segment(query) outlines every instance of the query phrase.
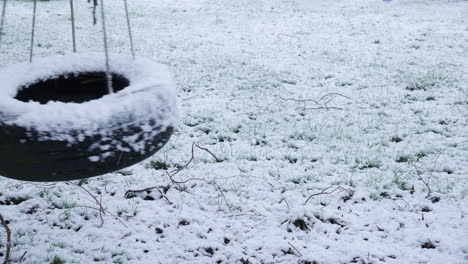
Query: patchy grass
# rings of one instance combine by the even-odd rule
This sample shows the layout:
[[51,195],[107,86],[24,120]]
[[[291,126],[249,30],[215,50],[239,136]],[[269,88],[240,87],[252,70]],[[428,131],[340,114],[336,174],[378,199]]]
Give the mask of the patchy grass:
[[[0,211],[10,223],[13,244],[12,259],[18,262],[25,251],[23,263],[51,263],[54,257],[69,263],[314,263],[432,263],[442,259],[447,263],[463,263],[466,259],[463,213],[466,209],[468,165],[466,139],[467,98],[464,53],[464,29],[466,1],[354,1],[351,5],[337,0],[324,3],[317,1],[152,1],[134,0],[129,5],[138,57],[148,58],[170,66],[178,91],[180,121],[167,145],[146,161],[118,172],[75,182],[57,183],[28,183],[0,178]],[[37,5],[46,15],[39,15],[38,42],[33,52],[38,56],[46,56],[70,50],[68,1],[48,1]],[[9,1],[0,61],[6,64],[28,60],[28,54],[22,52],[29,44],[30,24],[13,21],[31,21],[31,2]],[[109,28],[111,53],[128,53],[127,24],[120,5],[108,5],[106,9]],[[94,50],[103,40],[98,27],[92,27],[91,6],[81,2],[75,10],[80,33],[79,52]],[[0,254],[4,254],[5,237],[0,229]],[[190,148],[194,143],[209,150],[196,149],[193,157]]]
[[428,73],[421,77],[413,80],[407,85],[405,89],[411,91],[417,91],[421,90],[426,91],[432,88],[434,88],[441,84],[445,79],[446,81],[446,77],[439,73],[435,72],[428,72]]

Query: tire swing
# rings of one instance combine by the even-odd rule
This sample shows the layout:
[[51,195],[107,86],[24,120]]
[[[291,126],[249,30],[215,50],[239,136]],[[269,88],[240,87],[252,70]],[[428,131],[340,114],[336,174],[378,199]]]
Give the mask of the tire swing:
[[[100,2],[104,37],[105,55],[89,53],[75,53],[42,58],[32,61],[36,4],[35,0],[31,44],[30,62],[7,66],[0,70],[0,175],[13,179],[38,182],[66,181],[87,178],[113,172],[135,164],[147,158],[164,146],[172,134],[176,117],[176,99],[175,88],[166,66],[144,59],[134,57],[130,23],[128,25],[131,47],[133,56],[113,55],[109,58],[107,47],[103,1]],[[1,39],[6,1],[3,0],[3,5],[0,32]],[[72,13],[72,30],[74,34],[73,0],[70,0]],[[126,13],[128,18],[126,0],[124,0]]]

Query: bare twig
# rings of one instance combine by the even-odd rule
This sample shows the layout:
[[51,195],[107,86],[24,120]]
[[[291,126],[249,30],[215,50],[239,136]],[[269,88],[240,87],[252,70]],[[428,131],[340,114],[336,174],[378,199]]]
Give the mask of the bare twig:
[[102,204],[102,199],[101,201],[96,198],[92,193],[85,188],[77,184],[75,185],[80,188],[90,195],[95,201],[98,204],[99,208],[99,213],[101,220],[101,227],[102,227],[104,223],[103,214],[105,215],[106,214],[106,210],[104,208]]
[[[310,110],[315,110],[324,109],[328,110],[333,109],[342,110],[342,108],[333,106],[328,106],[329,103],[333,101],[334,97],[338,96],[351,100],[351,98],[345,95],[338,93],[328,93],[318,98],[320,99],[304,99],[286,98],[281,96],[277,96],[277,99],[278,98],[285,101],[292,101],[305,104],[302,106],[304,107],[299,107],[295,109]],[[310,103],[309,102],[313,103],[318,106],[316,107],[306,107],[306,103]]]
[[180,168],[175,170],[170,173],[166,171],[167,176],[168,176],[172,183],[178,186],[179,190],[183,191],[185,189],[179,184],[183,184],[192,181],[202,181],[206,183],[214,185],[216,188],[221,194],[226,204],[232,215],[233,215],[233,212],[231,207],[224,193],[221,189],[219,185],[215,183],[212,183],[204,179],[198,178],[191,178],[181,181],[175,180],[174,177],[176,175],[181,171],[188,167],[193,161],[195,158],[195,147],[201,150],[203,150],[207,152],[218,162],[222,162],[222,160],[218,158],[209,150],[208,149],[195,144],[196,143],[192,143],[191,153],[191,157],[187,163]]
[[23,262],[25,257],[28,252],[26,251],[25,251],[19,260],[19,263],[22,263]]
[[102,197],[98,200],[96,196],[94,195],[88,190],[82,186],[81,186],[77,184],[73,184],[76,186],[80,188],[86,192],[89,196],[91,196],[96,203],[99,207],[97,208],[89,206],[75,206],[78,207],[83,207],[93,209],[98,211],[101,221],[101,228],[104,224],[104,220],[103,215],[106,215],[106,213],[110,215],[116,219],[124,226],[128,228],[128,226],[118,217],[104,208],[102,201]]
[[[124,226],[127,228],[129,227],[119,218],[119,217],[112,213],[106,210],[105,212],[107,213],[116,219]],[[91,209],[95,210],[100,211],[100,209],[95,207],[84,205],[77,205],[73,207],[76,208],[84,208]],[[101,227],[103,224],[103,222],[101,222]],[[102,221],[103,221],[102,217],[101,220]]]
[[134,193],[138,193],[151,191],[155,189],[162,187],[160,186],[152,186],[154,187],[149,187],[144,189],[134,190],[127,190],[124,195],[126,198],[129,194]]
[[258,217],[260,216],[264,217],[265,215],[262,214],[257,212],[255,210],[251,210],[245,213],[236,214],[230,215],[234,217],[249,216],[254,216]]
[[[429,174],[426,178],[426,180],[423,176],[424,172],[413,162],[411,162],[411,165],[415,168],[416,174],[417,175],[419,180],[425,185],[428,191],[426,197],[424,198],[428,198],[430,197],[432,193],[432,189],[430,187],[430,181],[436,168],[438,161],[441,155],[444,151],[445,150],[441,150],[437,155],[435,160],[434,160],[432,169],[429,170]],[[420,159],[420,157],[419,156],[416,160],[417,163]]]
[[278,37],[276,38],[281,39],[281,36],[285,36],[287,37],[294,38],[300,42],[302,45],[302,42],[300,38],[294,35],[284,34],[285,33],[281,33],[276,36]]
[[301,99],[289,98],[285,98],[281,96],[278,96],[279,99],[286,101],[291,101],[303,103],[308,102],[312,102],[316,104],[320,104],[319,101],[320,100],[308,99]]
[[[187,183],[191,181],[201,181],[215,186],[220,193],[228,208],[233,215],[233,211],[224,193],[219,185],[217,184],[201,178],[191,178],[184,180],[176,180],[174,177],[180,172],[188,167],[195,159],[195,147],[208,153],[218,162],[222,162],[223,160],[218,158],[213,152],[206,148],[198,145],[192,142],[191,151],[191,156],[189,160],[182,166],[172,171],[167,171],[165,172],[172,184],[176,185],[178,190],[182,192],[188,192],[180,185]],[[126,191],[125,196],[131,193],[138,193],[150,191],[155,190],[159,191],[162,197],[170,204],[172,203],[162,191],[158,189],[165,186],[153,186],[147,188],[135,190],[130,190]]]
[[211,151],[206,148],[200,146],[194,143],[192,143],[191,152],[191,157],[189,161],[181,167],[175,170],[174,170],[170,173],[171,177],[173,177],[181,171],[188,167],[192,162],[195,158],[195,147],[201,150],[203,150],[210,154],[216,161],[217,162],[221,162],[223,161],[216,156]]
[[172,182],[175,183],[179,184],[183,184],[187,183],[191,181],[197,181],[195,180],[208,182],[207,180],[200,178],[191,178],[184,180],[181,181],[175,180],[172,178],[173,176],[169,174],[169,176]]
[[224,193],[221,189],[219,185],[216,183],[214,183],[214,184],[219,192],[220,192],[223,198],[226,203],[226,205],[230,211],[232,216],[233,214],[233,212],[231,207]]
[[11,246],[11,231],[7,223],[1,214],[0,215],[0,222],[4,228],[6,232],[7,235],[6,240],[7,238],[6,245],[6,249],[5,256],[3,264],[7,264],[10,262]]
[[221,194],[221,195],[232,215],[234,215],[231,207],[224,193],[221,189],[219,185],[216,183],[211,183],[208,181],[204,179],[198,178],[190,178],[183,181],[179,181],[175,180],[171,174],[167,173],[167,174],[172,182],[178,186],[179,186],[180,190],[184,190],[183,189],[180,185],[191,181],[200,181],[205,182],[205,183],[214,185],[216,188]]
[[158,188],[155,189],[160,193],[161,197],[162,197],[167,201],[169,205],[172,205],[173,204],[163,192]]
[[[178,183],[180,182],[178,182],[173,179],[173,175],[177,174],[180,170],[178,170],[175,174],[171,175],[170,173],[166,171],[166,174],[172,183],[173,184],[177,185],[178,190],[180,191],[184,191],[184,188]],[[184,181],[183,183],[185,183]]]
[[329,110],[333,109],[338,110],[343,110],[343,108],[330,106],[331,107],[325,106],[323,107],[299,107],[295,109],[298,110],[304,110],[302,111],[309,110],[320,110],[322,109]]
[[289,242],[287,243],[302,257],[303,256],[297,248]]
[[128,228],[128,227],[119,217],[112,213],[108,211],[106,211],[107,213],[119,221],[124,227]]
[[310,195],[304,203],[304,205],[308,203],[311,198],[320,195],[324,195],[331,194],[339,190],[339,192],[346,191],[346,189],[340,186],[336,187],[336,188],[330,191],[327,191],[333,187],[331,186],[330,186],[317,193]]
[[184,165],[181,167],[173,171],[169,174],[167,171],[167,175],[168,174],[172,176],[171,177],[175,176],[178,173],[184,169],[189,166],[194,159],[195,157],[194,153],[195,143],[192,143],[191,152],[191,157],[189,161]]
[[319,98],[321,99],[317,100],[320,101],[325,98],[331,96],[340,96],[345,98],[349,100],[351,100],[351,98],[342,94],[334,92],[335,93],[330,93],[326,94]]
[[415,168],[416,174],[417,175],[419,180],[425,185],[428,191],[426,197],[424,198],[429,198],[432,192],[432,191],[429,184],[429,178],[427,182],[425,179],[424,179],[422,171],[415,165],[417,164],[412,163],[413,167]]
[[130,190],[126,191],[125,196],[126,197],[130,194],[140,193],[145,192],[149,192],[153,190],[157,190],[160,194],[162,198],[163,198],[171,205],[173,204],[168,198],[159,188],[163,188],[166,186],[155,186],[153,187],[149,187],[144,189],[136,190]]
[[200,145],[195,145],[196,147],[209,153],[216,161],[217,162],[222,162],[223,160],[216,157],[209,149],[199,146]]

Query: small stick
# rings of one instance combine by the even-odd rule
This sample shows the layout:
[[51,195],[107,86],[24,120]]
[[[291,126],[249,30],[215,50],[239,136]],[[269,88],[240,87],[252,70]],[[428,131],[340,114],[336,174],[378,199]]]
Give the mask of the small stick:
[[196,147],[209,153],[216,161],[217,162],[221,162],[224,161],[220,159],[215,156],[211,151],[206,148],[202,147],[198,145],[195,145]]
[[334,95],[343,97],[349,100],[351,100],[351,98],[342,94],[338,93],[334,92],[336,93],[329,93],[322,96],[319,100],[320,102],[323,98]]
[[[327,105],[334,100],[332,96],[338,96],[351,100],[351,98],[345,95],[338,93],[327,93],[316,100],[316,99],[304,99],[286,98],[281,96],[277,96],[278,99],[285,101],[292,101],[305,104],[303,105],[305,106],[296,108],[296,110],[302,109],[303,110],[318,110],[323,109],[330,110],[332,109],[341,110],[343,109],[339,107],[329,106]],[[317,105],[317,107],[306,107],[306,103],[309,103],[307,102],[311,102]],[[326,98],[331,98],[326,101],[323,100]]]
[[136,190],[130,190],[126,191],[124,196],[126,197],[131,193],[137,193],[146,192],[154,190],[156,190],[160,193],[161,197],[162,197],[171,205],[173,204],[167,197],[159,188],[163,187],[165,186],[155,186],[153,187],[149,187],[144,189]]
[[3,264],[8,264],[10,260],[11,248],[11,231],[7,223],[1,214],[0,215],[0,222],[4,228],[6,232],[7,236],[6,251],[4,260]]
[[19,263],[22,263],[24,260],[24,258],[28,252],[26,250],[21,257],[19,261]]
[[76,186],[82,189],[92,197],[99,206],[99,213],[101,220],[101,226],[103,226],[104,222],[103,216],[101,215],[106,214],[106,210],[104,209],[102,204],[102,200],[100,201],[89,191],[85,188],[77,184],[76,185]]
[[315,196],[327,194],[331,194],[338,190],[342,191],[346,190],[343,187],[339,186],[332,190],[333,191],[328,191],[328,192],[326,191],[333,187],[329,186],[331,187],[328,187],[324,189],[320,192],[310,195],[306,201],[305,200],[304,204],[307,204],[310,199]]
[[189,166],[194,159],[194,151],[195,143],[192,143],[191,152],[191,157],[189,161],[183,166],[180,168],[173,171],[172,172],[171,177],[175,176],[178,173],[182,170]]
[[287,243],[302,257],[303,256],[297,248],[293,246],[290,242]]
[[160,187],[161,186],[156,186],[152,187],[149,187],[144,189],[136,190],[128,190],[126,191],[124,196],[126,196],[131,193],[138,193],[150,191],[156,189]]

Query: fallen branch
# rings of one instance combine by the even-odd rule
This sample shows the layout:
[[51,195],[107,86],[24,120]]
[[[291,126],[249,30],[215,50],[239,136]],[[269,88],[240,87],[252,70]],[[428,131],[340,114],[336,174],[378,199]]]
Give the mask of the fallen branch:
[[[128,228],[128,227],[119,217],[112,213],[106,210],[105,212],[107,213],[119,221],[124,227]],[[82,205],[78,205],[74,207],[79,207],[92,209],[100,211],[99,210],[101,209],[90,206]],[[101,222],[101,227],[103,224],[103,222]],[[101,219],[102,221],[104,220],[102,219]]]
[[320,104],[319,101],[320,100],[308,99],[301,99],[289,98],[285,98],[281,96],[278,96],[279,99],[286,101],[291,101],[303,103],[308,102],[312,102],[318,105]]
[[179,185],[182,184],[187,183],[191,181],[200,181],[205,182],[205,183],[214,185],[219,192],[220,192],[222,197],[231,213],[234,216],[231,206],[228,201],[224,193],[221,189],[219,185],[216,183],[211,183],[208,181],[204,179],[198,178],[190,178],[183,181],[180,181],[174,180],[172,176],[168,173],[167,174],[170,179],[172,183],[177,185],[182,192],[183,190],[183,188]]
[[[232,215],[233,213],[232,209],[224,193],[218,184],[210,182],[204,179],[198,178],[191,178],[184,180],[180,181],[173,178],[177,175],[177,174],[188,167],[195,159],[195,147],[206,152],[211,155],[216,162],[222,162],[223,160],[218,158],[213,152],[206,148],[198,145],[192,142],[191,151],[191,156],[189,160],[182,166],[170,172],[168,171],[165,172],[172,184],[176,185],[178,190],[184,192],[188,192],[180,185],[187,183],[191,181],[202,181],[206,183],[214,185],[221,195]],[[129,190],[125,192],[125,196],[126,196],[132,193],[139,193],[146,192],[154,190],[157,190],[161,195],[169,204],[173,204],[167,197],[159,188],[163,187],[165,186],[153,186],[142,189],[134,190]]]
[[78,184],[73,184],[76,186],[80,188],[86,192],[89,196],[91,196],[98,206],[98,208],[93,207],[89,206],[75,206],[78,207],[83,207],[93,209],[98,211],[101,221],[101,228],[104,224],[104,220],[103,215],[106,215],[106,213],[110,215],[116,219],[124,226],[127,228],[129,227],[121,220],[121,219],[104,208],[103,204],[102,203],[102,196],[100,200],[99,201],[95,195],[94,195],[88,190],[82,186]]
[[277,34],[277,38],[280,39],[281,39],[281,36],[285,36],[287,37],[294,38],[300,42],[302,45],[302,42],[300,38],[294,35],[285,34],[283,33],[279,33],[281,34]]
[[6,238],[7,240],[6,245],[6,249],[5,256],[3,264],[8,264],[10,260],[11,248],[11,231],[7,223],[1,214],[0,215],[0,222],[4,228],[6,232]]
[[[328,110],[333,109],[342,110],[342,108],[333,106],[328,106],[329,103],[333,101],[334,96],[337,96],[345,98],[349,100],[351,100],[351,98],[342,94],[338,93],[328,93],[318,98],[320,99],[303,99],[287,98],[280,96],[276,96],[280,99],[284,101],[292,101],[305,104],[302,106],[304,107],[299,107],[295,109],[310,110],[315,110],[324,109]],[[309,102],[313,103],[318,106],[316,107],[306,107],[306,103],[308,103]],[[330,98],[327,100],[323,100],[327,98]]]
[[[178,173],[184,169],[189,166],[194,159],[195,155],[194,154],[195,143],[192,143],[191,152],[191,157],[190,159],[186,164],[179,168],[171,172],[172,176],[176,175]],[[168,172],[165,173],[169,174]]]
[[19,263],[22,263],[24,261],[25,257],[28,252],[26,251],[25,251],[19,260]]
[[195,147],[201,150],[205,151],[211,155],[216,161],[216,162],[220,162],[224,161],[220,159],[216,156],[211,151],[206,148],[200,146],[194,143],[192,143],[191,152],[191,157],[188,162],[181,167],[175,170],[174,170],[170,173],[172,177],[189,166],[195,158]]
[[331,186],[330,186],[317,193],[310,195],[304,203],[304,205],[308,203],[311,198],[319,195],[323,195],[332,194],[337,191],[339,190],[339,192],[346,191],[348,190],[344,188],[340,186],[339,186],[334,189],[330,191],[327,191],[333,187]]
[[288,243],[299,255],[301,258],[303,256],[299,250],[293,245],[289,242]]
[[194,145],[198,148],[205,151],[211,155],[216,161],[217,162],[221,162],[224,161],[220,159],[212,153],[209,149],[202,147],[198,145]]
[[429,198],[432,192],[432,191],[429,184],[429,179],[426,181],[423,176],[423,174],[420,169],[415,165],[417,164],[412,163],[413,167],[415,168],[416,174],[417,175],[419,180],[425,185],[428,191],[426,197],[424,198]]
[[75,185],[80,188],[90,195],[96,202],[98,204],[99,208],[100,209],[98,209],[101,221],[101,227],[102,227],[104,223],[103,214],[105,215],[106,214],[106,210],[104,208],[102,204],[102,200],[100,201],[89,191],[85,188],[77,184]]
[[144,189],[136,190],[130,190],[126,191],[124,196],[127,197],[128,197],[129,194],[141,193],[144,192],[149,192],[153,190],[157,190],[164,199],[171,205],[173,204],[167,197],[159,188],[165,188],[165,186],[152,186],[154,187],[149,187]]
[[211,151],[206,148],[199,146],[194,143],[192,144],[191,153],[191,157],[187,163],[179,169],[172,171],[172,173],[166,172],[167,175],[173,184],[177,185],[182,192],[185,189],[179,184],[183,184],[192,181],[202,181],[209,184],[213,184],[216,188],[221,194],[227,206],[231,213],[232,215],[233,213],[232,209],[224,193],[221,189],[219,185],[215,183],[211,183],[208,181],[204,179],[198,178],[190,178],[183,181],[179,181],[174,179],[174,176],[178,174],[178,173],[186,168],[192,163],[195,158],[195,147],[208,153],[218,162],[222,162],[222,160],[216,157]]
[[349,100],[351,100],[351,98],[342,94],[334,92],[335,93],[329,93],[322,96],[319,100],[320,101],[325,98],[331,96],[335,95],[336,96],[340,96],[345,98]]
[[299,107],[295,109],[298,110],[304,110],[302,111],[309,110],[319,110],[323,109],[328,110],[334,109],[335,110],[343,110],[343,108],[331,106],[325,106],[323,107]]
[[[425,180],[423,176],[424,172],[419,169],[414,162],[409,163],[414,167],[419,180],[425,185],[428,191],[426,197],[424,198],[428,198],[430,197],[432,193],[432,189],[430,187],[430,181],[433,176],[433,172],[435,171],[438,161],[441,155],[444,151],[445,150],[443,150],[439,152],[436,158],[433,163],[435,165],[429,171],[429,175]],[[417,163],[420,159],[420,157],[419,156],[416,160]]]

